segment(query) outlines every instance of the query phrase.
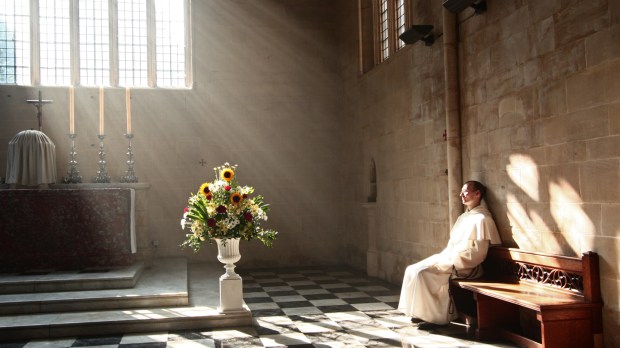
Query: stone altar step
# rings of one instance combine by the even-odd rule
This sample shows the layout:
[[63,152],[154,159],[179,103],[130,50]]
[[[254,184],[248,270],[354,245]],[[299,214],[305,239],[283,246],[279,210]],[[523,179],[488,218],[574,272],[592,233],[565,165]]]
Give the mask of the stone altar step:
[[[54,313],[7,315],[0,316],[0,342],[5,341],[41,338],[72,337],[90,335],[101,335],[159,331],[203,329],[221,327],[248,326],[252,324],[252,314],[245,303],[243,309],[238,311],[222,313],[218,311],[219,299],[219,276],[223,273],[221,264],[202,264],[200,265],[189,265],[187,275],[189,286],[189,304],[182,306],[169,306],[149,308],[132,308]],[[145,271],[144,278],[152,270],[154,277],[167,279],[174,275],[170,273],[169,263],[173,264],[179,260],[155,260],[152,268]],[[136,289],[141,288],[139,283]]]
[[[85,311],[115,309],[185,306],[189,303],[187,273],[187,264],[185,259],[170,259],[142,272],[142,265],[117,271],[93,274],[89,275],[86,286],[80,285],[80,279],[71,274],[63,278],[60,274],[54,275],[46,287],[67,288],[89,288],[99,283],[103,289],[99,290],[41,292],[18,294],[6,294],[0,295],[0,315]],[[141,272],[143,273],[133,288],[109,289],[114,284],[118,284],[116,280],[129,279]]]
[[139,262],[126,267],[113,268],[108,270],[97,269],[78,271],[63,271],[27,273],[20,274],[10,273],[0,273],[0,294],[18,294],[44,292],[50,292],[111,289],[131,288],[135,286],[141,274],[145,267],[143,262]]

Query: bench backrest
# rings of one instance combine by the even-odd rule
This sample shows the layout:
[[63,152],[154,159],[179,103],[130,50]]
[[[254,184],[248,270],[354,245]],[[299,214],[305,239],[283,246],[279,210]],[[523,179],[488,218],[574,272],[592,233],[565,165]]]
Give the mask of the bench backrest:
[[586,303],[597,303],[601,302],[598,256],[595,252],[584,253],[581,258],[527,251],[515,248],[491,247],[484,263],[485,277],[506,281],[535,283],[542,286],[548,286],[560,291],[564,291],[583,296]]

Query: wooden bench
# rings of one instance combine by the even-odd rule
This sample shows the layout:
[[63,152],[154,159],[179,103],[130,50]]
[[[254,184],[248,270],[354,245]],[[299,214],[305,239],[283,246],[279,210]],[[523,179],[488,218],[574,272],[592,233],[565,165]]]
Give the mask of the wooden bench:
[[602,302],[600,290],[598,255],[593,252],[584,253],[581,258],[561,256],[501,247],[491,247],[483,266],[486,275],[479,279],[451,281],[451,293],[458,311],[476,326],[476,335],[479,340],[499,339],[507,339],[523,347],[549,348],[584,347],[602,347]]

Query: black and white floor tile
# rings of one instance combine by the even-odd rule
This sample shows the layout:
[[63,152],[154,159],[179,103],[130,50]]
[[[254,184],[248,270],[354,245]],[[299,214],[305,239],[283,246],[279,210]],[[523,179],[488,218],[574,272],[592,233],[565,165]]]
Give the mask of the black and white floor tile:
[[505,343],[484,343],[474,341],[463,326],[453,325],[433,331],[422,331],[406,317],[396,310],[400,288],[345,268],[327,268],[323,267],[279,270],[258,270],[242,272],[245,301],[253,313],[253,326],[221,329],[175,332],[165,332],[98,337],[83,337],[23,342],[0,343],[0,348],[69,347],[137,348],[142,347],[294,347],[417,347],[424,348],[453,347],[515,347]]

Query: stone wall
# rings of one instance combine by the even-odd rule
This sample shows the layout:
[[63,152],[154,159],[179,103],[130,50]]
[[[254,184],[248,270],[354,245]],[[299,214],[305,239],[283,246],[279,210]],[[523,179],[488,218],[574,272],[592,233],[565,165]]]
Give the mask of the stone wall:
[[619,306],[620,226],[618,218],[620,211],[620,52],[620,7],[617,1],[597,1],[547,2],[525,1],[499,5],[490,2],[488,14],[469,20],[460,26],[462,79],[462,114],[464,173],[481,178],[491,187],[490,205],[496,217],[505,243],[525,249],[577,256],[589,249],[600,254],[603,299],[605,303],[604,321],[607,346],[619,346],[620,338],[616,332],[620,325]]
[[[479,179],[490,187],[488,203],[496,219],[504,244],[532,250],[571,255],[594,249],[601,257],[602,290],[605,303],[604,318],[606,347],[620,346],[620,290],[620,32],[620,2],[610,0],[526,1],[488,1],[487,13],[474,16],[471,9],[463,10],[458,19],[463,179]],[[355,154],[349,163],[351,175],[355,174],[355,194],[347,205],[351,238],[365,239],[364,210],[359,204],[365,201],[370,157],[377,161],[378,193],[376,206],[377,222],[378,275],[399,284],[405,266],[440,250],[448,235],[445,166],[445,143],[441,137],[444,128],[442,46],[440,37],[431,48],[419,43],[406,48],[362,77],[352,68],[344,68],[347,128],[354,130],[347,135],[347,149]],[[435,2],[427,18],[418,18],[417,23],[433,24],[437,33],[441,33],[441,2]],[[355,66],[357,42],[351,39],[342,42],[347,53],[342,56],[344,67]],[[364,267],[365,246],[361,244],[347,255],[351,263]],[[355,37],[353,26],[343,29],[343,37]],[[417,6],[429,6],[426,2],[414,0],[414,13]],[[347,12],[355,12],[352,4]]]
[[[371,161],[376,162],[377,200],[375,207],[377,234],[377,276],[399,284],[407,265],[443,248],[447,242],[449,229],[447,193],[445,125],[443,67],[443,48],[439,42],[429,47],[421,43],[403,48],[389,59],[360,77],[356,57],[353,53],[357,48],[357,42],[350,40],[356,36],[357,23],[353,22],[343,28],[343,73],[345,84],[345,98],[344,115],[348,131],[345,135],[346,147],[349,154],[345,176],[354,178],[351,198],[346,205],[346,221],[350,239],[363,241],[352,246],[347,250],[349,262],[359,267],[366,267],[367,229],[365,211],[362,205],[369,195]],[[436,33],[441,33],[441,6],[432,6],[416,14],[418,23],[432,24]],[[345,12],[356,13],[355,4],[349,4]]]

